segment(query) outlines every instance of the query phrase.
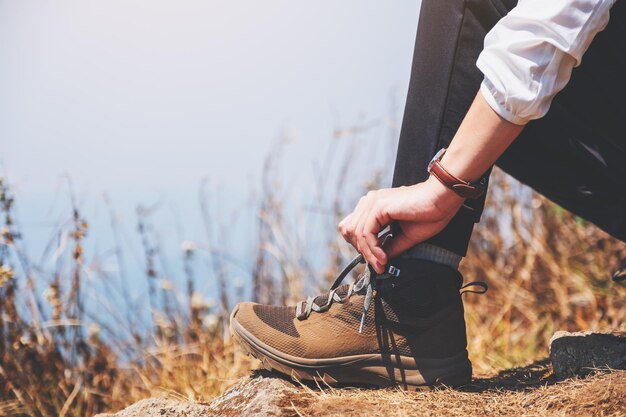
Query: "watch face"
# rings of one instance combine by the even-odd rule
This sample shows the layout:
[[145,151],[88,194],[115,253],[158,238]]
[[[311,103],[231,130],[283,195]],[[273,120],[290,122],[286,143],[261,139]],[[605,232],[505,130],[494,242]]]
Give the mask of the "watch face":
[[442,157],[446,150],[446,148],[442,148],[437,152],[431,160],[428,165],[427,170],[429,173],[431,170],[431,168],[434,162],[439,160]]

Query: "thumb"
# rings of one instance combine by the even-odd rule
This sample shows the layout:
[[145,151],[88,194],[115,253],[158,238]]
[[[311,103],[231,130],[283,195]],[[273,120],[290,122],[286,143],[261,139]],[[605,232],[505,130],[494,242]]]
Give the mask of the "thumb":
[[384,248],[385,253],[386,252],[388,260],[393,258],[399,255],[410,248],[417,243],[410,239],[404,234],[401,232],[394,236]]

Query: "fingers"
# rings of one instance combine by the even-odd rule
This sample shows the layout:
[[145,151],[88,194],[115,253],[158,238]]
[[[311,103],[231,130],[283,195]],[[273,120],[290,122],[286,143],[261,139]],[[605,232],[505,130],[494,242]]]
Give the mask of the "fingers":
[[377,273],[382,273],[389,259],[398,255],[413,246],[420,237],[421,227],[417,224],[429,224],[428,219],[426,223],[412,222],[409,235],[402,233],[396,237],[383,249],[378,235],[382,229],[392,221],[401,219],[410,216],[401,209],[398,209],[398,203],[402,197],[400,193],[408,190],[396,189],[371,191],[365,196],[361,198],[353,212],[347,216],[339,223],[338,228],[344,239],[352,245],[365,259]]
[[360,216],[361,216],[363,211],[363,207],[365,203],[366,195],[359,200],[353,212],[344,218],[338,225],[338,229],[346,241],[352,245],[360,252],[357,246],[356,237],[356,230]]
[[377,235],[373,233],[365,231],[360,227],[356,234],[356,239],[359,252],[363,255],[366,261],[373,267],[376,272],[381,273],[384,269],[385,263],[380,260],[386,256],[380,247],[377,247],[378,243]]
[[[366,196],[362,197],[353,212],[340,222],[338,227],[344,238],[361,253],[369,264],[378,272],[382,272],[388,260],[400,254],[416,244],[425,240],[440,232],[455,214],[462,202],[455,200],[451,202],[437,197],[437,190],[427,182],[423,182],[412,186],[387,189],[369,192]],[[402,233],[394,238],[389,244],[382,248],[377,234],[392,221],[398,221],[402,228]]]
[[440,232],[448,223],[450,219],[445,219],[441,221],[431,222],[398,222],[399,230],[394,234],[394,238],[387,244],[386,244],[384,249],[387,255],[388,259],[396,257],[415,245],[424,241]]
[[387,255],[380,245],[378,234],[390,220],[383,214],[387,211],[381,209],[384,197],[382,191],[370,191],[367,195],[361,198],[354,211],[339,223],[338,228],[344,239],[354,246],[363,255],[365,259],[377,272],[382,273],[387,261]]
[[389,259],[393,258],[401,254],[415,245],[415,242],[404,234],[400,233],[399,235],[395,235],[386,246],[385,250]]
[[362,200],[357,207],[358,213],[358,218],[355,219],[355,228],[353,234],[353,243],[358,251],[363,255],[368,263],[372,263],[373,257],[370,250],[368,249],[366,241],[364,239],[364,222],[369,217],[375,195],[374,197],[374,192],[370,191]]
[[354,246],[353,241],[354,230],[354,226],[352,220],[353,217],[351,213],[338,223],[338,230],[341,234],[344,239],[349,243]]
[[383,203],[379,201],[373,204],[366,216],[363,217],[357,229],[356,238],[364,256],[366,259],[378,273],[382,273],[387,262],[387,255],[381,246],[381,242],[378,236],[379,232],[383,229],[390,220],[387,216],[384,215],[385,211],[380,208]]

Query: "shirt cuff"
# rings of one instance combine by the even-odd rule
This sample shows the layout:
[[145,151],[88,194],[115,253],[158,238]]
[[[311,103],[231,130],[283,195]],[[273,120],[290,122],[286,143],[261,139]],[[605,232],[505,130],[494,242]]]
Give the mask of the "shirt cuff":
[[496,97],[499,93],[487,79],[484,79],[480,87],[480,92],[490,107],[500,116],[511,123],[518,125],[526,125],[531,119],[529,118],[519,117],[505,107],[505,103],[499,101]]

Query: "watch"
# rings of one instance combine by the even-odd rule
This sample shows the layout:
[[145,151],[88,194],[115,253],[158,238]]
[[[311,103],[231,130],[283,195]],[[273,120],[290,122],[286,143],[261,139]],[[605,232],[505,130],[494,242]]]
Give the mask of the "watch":
[[446,152],[446,148],[443,148],[438,151],[428,165],[427,171],[444,185],[452,190],[457,194],[463,198],[476,199],[483,195],[487,188],[487,182],[488,176],[486,175],[477,181],[473,182],[470,182],[462,180],[450,173],[441,165],[441,159]]

